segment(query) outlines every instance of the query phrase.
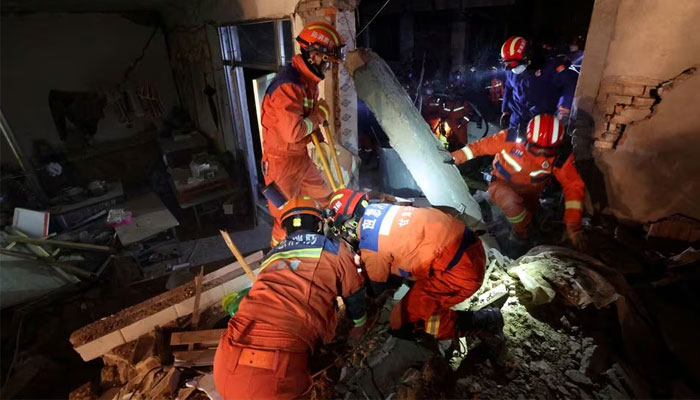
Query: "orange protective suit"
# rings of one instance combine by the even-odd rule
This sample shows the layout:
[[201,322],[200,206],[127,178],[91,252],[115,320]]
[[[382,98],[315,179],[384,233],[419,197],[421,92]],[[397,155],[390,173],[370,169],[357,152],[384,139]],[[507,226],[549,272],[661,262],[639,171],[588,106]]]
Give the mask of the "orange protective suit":
[[390,273],[417,281],[394,309],[391,316],[391,328],[397,330],[408,326],[413,329],[423,330],[439,339],[454,338],[457,313],[451,307],[471,296],[481,286],[484,276],[486,259],[482,243],[463,223],[436,209],[407,207],[384,204],[371,204],[366,209],[359,225],[360,231],[359,253],[369,279],[376,282],[386,282]]
[[[319,202],[323,208],[328,205],[332,191],[325,182],[320,172],[313,163],[308,154],[306,145],[311,141],[310,134],[316,130],[326,117],[318,104],[318,83],[322,80],[309,70],[300,55],[295,55],[290,65],[283,67],[268,87],[263,100],[261,112],[261,123],[263,130],[263,150],[262,169],[266,185],[275,182],[288,199],[297,196],[308,196]],[[272,242],[273,246],[285,237],[285,232],[281,225],[279,211],[272,203],[268,202],[271,215],[274,219],[272,234]]]
[[307,367],[308,354],[319,339],[326,343],[333,339],[337,323],[336,296],[343,296],[348,315],[357,322],[366,318],[364,304],[363,279],[358,273],[353,254],[345,242],[338,243],[318,234],[295,232],[272,249],[262,264],[256,282],[241,303],[238,311],[229,321],[228,328],[221,338],[214,361],[214,377],[217,390],[225,399],[262,398],[288,399],[303,395],[310,388],[311,380]]
[[472,112],[468,101],[440,99],[438,96],[430,99],[423,114],[431,129],[442,142],[447,144],[447,148],[451,151],[458,149],[465,145],[468,141],[468,126],[469,118]]
[[504,213],[511,224],[514,232],[521,239],[527,238],[528,226],[539,207],[539,196],[553,174],[562,186],[565,199],[565,208],[564,221],[569,232],[574,232],[580,229],[582,216],[582,204],[585,194],[585,186],[574,164],[573,155],[569,155],[559,167],[555,160],[558,156],[536,155],[527,149],[525,143],[518,141],[516,134],[510,134],[508,129],[494,135],[480,140],[452,153],[457,165],[473,158],[484,155],[495,155],[493,163],[493,175],[495,179],[490,183],[488,190],[491,199]]

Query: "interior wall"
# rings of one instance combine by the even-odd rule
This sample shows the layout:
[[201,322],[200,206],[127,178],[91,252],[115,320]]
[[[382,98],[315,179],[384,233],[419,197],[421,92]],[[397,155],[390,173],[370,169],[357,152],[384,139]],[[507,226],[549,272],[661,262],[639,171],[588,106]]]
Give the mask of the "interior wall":
[[[657,0],[596,0],[592,25],[597,19],[612,24],[609,35],[589,33],[578,92],[579,107],[593,116],[594,159],[603,176],[609,213],[621,219],[644,223],[678,213],[700,219],[700,159],[696,156],[700,144],[700,115],[697,111],[700,100],[700,80],[697,69],[700,65],[700,27],[695,16],[700,15],[700,3],[695,0],[679,0],[672,2]],[[597,92],[586,89],[596,86]]]
[[[61,143],[48,105],[48,94],[51,89],[70,91],[92,91],[104,88],[112,89],[122,82],[125,71],[140,54],[154,28],[138,24],[118,14],[86,13],[75,14],[55,13],[2,15],[1,105],[4,113],[18,140],[28,154],[32,155],[32,142],[36,139],[44,139],[55,144]],[[178,103],[163,33],[159,29],[132,74],[130,81],[136,83],[150,83],[155,86],[166,111]],[[144,127],[138,121],[130,128],[118,122],[117,115],[106,110],[104,119],[99,121],[97,133],[94,138],[96,142],[123,138],[140,131]]]

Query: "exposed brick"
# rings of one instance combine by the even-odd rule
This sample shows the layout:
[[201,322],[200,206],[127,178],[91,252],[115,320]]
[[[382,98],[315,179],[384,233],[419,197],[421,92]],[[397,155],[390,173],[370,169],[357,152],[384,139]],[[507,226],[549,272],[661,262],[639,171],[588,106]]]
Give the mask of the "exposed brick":
[[618,115],[620,116],[628,118],[632,120],[639,120],[643,119],[647,117],[652,113],[649,107],[644,107],[640,108],[631,106],[626,108]]
[[624,125],[629,124],[634,121],[630,119],[630,118],[619,115],[615,115],[610,121],[611,124],[619,124]]
[[656,100],[652,98],[638,97],[634,97],[632,104],[638,107],[650,107],[654,104]]
[[646,77],[632,76],[620,76],[616,78],[616,82],[625,85],[637,85],[652,86],[656,86],[662,82],[662,80],[653,78]]
[[601,84],[599,88],[599,93],[622,93],[623,91],[624,86],[620,84],[613,83],[611,84]]
[[614,95],[612,94],[607,96],[607,103],[610,104],[632,104],[633,98],[632,96],[626,95]]
[[610,142],[598,140],[597,140],[595,141],[594,142],[594,147],[601,149],[613,149],[614,145],[614,142]]
[[643,95],[645,90],[645,86],[643,85],[623,85],[622,88],[621,94],[629,96],[639,96]]
[[611,132],[607,131],[603,131],[601,132],[597,132],[593,134],[594,139],[599,140],[610,142],[614,142],[618,139],[619,135],[618,133]]

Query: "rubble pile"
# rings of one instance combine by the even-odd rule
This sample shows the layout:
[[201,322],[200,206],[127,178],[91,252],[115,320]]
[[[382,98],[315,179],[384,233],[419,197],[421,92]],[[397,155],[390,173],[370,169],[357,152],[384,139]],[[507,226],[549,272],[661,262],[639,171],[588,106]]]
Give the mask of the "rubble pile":
[[405,399],[428,398],[592,398],[596,399],[650,397],[648,385],[619,355],[613,353],[607,343],[601,343],[590,333],[581,309],[591,304],[604,309],[595,312],[615,322],[611,304],[620,297],[608,282],[586,266],[585,262],[557,255],[552,247],[514,261],[493,253],[484,286],[474,296],[454,308],[475,310],[486,307],[499,307],[504,315],[506,343],[504,350],[496,355],[479,338],[471,337],[457,341],[445,352],[445,343],[425,341],[417,343],[392,337],[388,331],[388,317],[391,309],[401,295],[397,294],[385,304],[378,321],[366,340],[347,354],[344,363],[337,363],[337,371],[326,370],[315,379],[314,398],[340,397],[389,398]]

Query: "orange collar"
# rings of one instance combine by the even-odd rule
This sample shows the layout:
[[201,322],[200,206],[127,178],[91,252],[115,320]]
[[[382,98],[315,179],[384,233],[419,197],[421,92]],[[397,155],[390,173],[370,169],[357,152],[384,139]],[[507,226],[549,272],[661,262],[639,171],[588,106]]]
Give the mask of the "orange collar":
[[300,72],[300,77],[303,82],[306,86],[313,87],[317,85],[321,80],[318,76],[313,73],[307,66],[299,53],[292,58],[291,64],[296,70]]

